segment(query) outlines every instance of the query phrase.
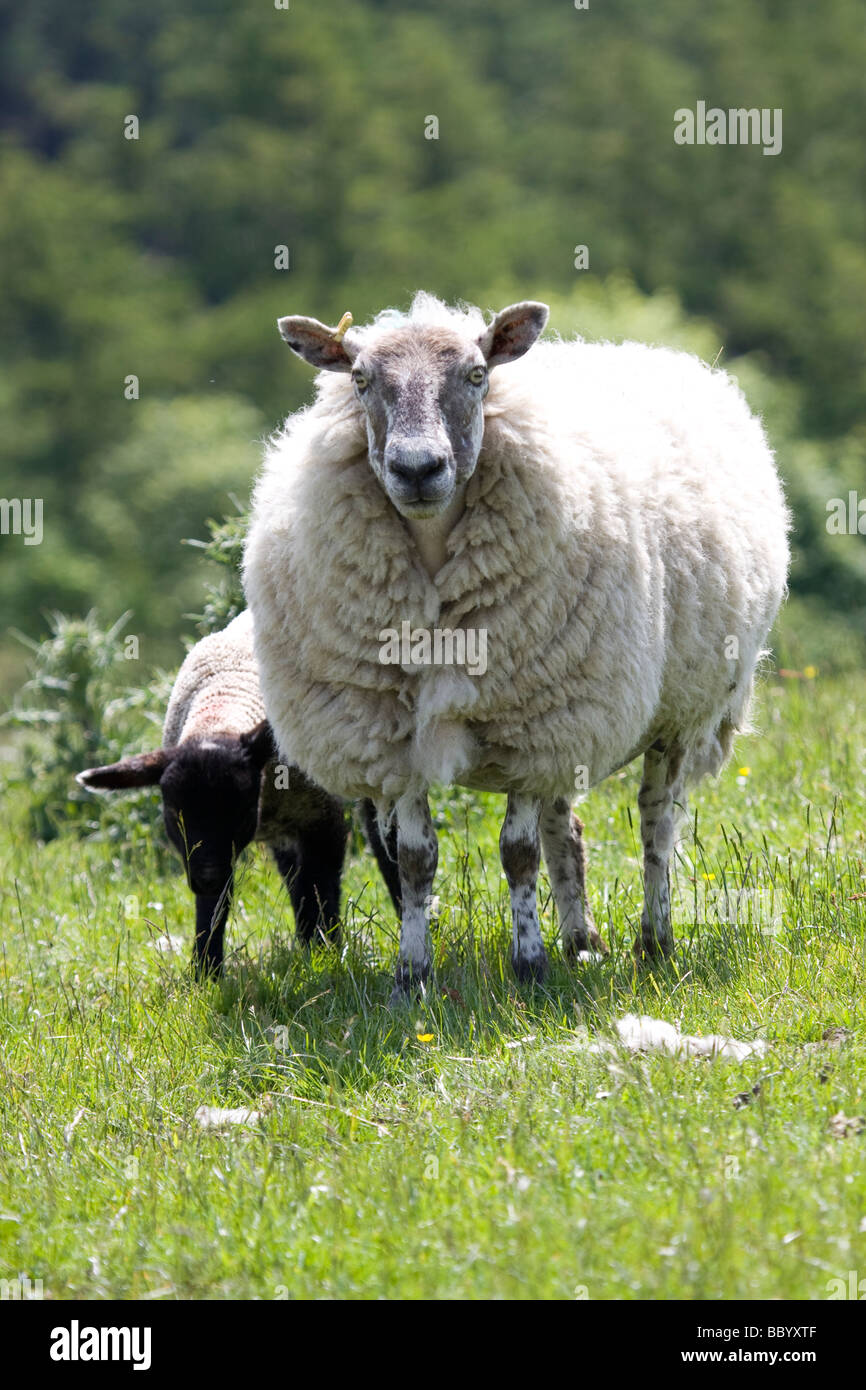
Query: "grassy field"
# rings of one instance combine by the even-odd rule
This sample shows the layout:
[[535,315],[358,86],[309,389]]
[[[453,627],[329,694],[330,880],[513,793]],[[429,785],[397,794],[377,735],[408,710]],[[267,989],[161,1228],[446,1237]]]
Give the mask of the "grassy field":
[[[630,1298],[828,1298],[834,1279],[866,1278],[866,1197],[864,1063],[866,1056],[866,708],[862,679],[830,682],[769,679],[757,709],[760,736],[741,740],[732,767],[694,796],[676,873],[680,900],[677,960],[665,970],[636,970],[631,951],[641,901],[636,829],[637,766],[614,778],[585,801],[593,912],[613,950],[609,962],[569,969],[555,952],[547,986],[521,992],[510,977],[507,897],[496,850],[502,801],[454,794],[439,798],[441,913],[434,984],[423,1004],[388,1011],[396,935],[371,859],[357,846],[347,870],[344,950],[306,956],[293,948],[290,912],[273,867],[251,852],[242,872],[225,981],[199,988],[188,981],[191,903],[180,875],[160,873],[155,855],[129,865],[104,846],[64,839],[40,848],[23,837],[24,806],[7,796],[0,838],[2,909],[0,1276],[42,1279],[45,1297]],[[768,1039],[768,1054],[741,1061],[589,1050],[627,1012],[651,1014],[693,1032]],[[195,1116],[200,1105],[253,1108],[249,1125],[205,1130]],[[722,888],[743,890],[735,924],[717,912]],[[546,935],[556,932],[546,879],[541,880]],[[178,956],[157,948],[164,935],[183,938]]]

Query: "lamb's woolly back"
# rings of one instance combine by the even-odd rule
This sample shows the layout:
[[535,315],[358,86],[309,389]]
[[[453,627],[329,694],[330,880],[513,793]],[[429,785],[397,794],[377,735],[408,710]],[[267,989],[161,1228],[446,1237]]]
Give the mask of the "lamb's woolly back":
[[[732,378],[683,353],[637,345],[540,343],[524,357],[491,373],[483,447],[466,495],[466,512],[448,537],[448,561],[432,581],[417,562],[411,537],[368,465],[365,419],[347,375],[320,373],[314,402],[272,439],[256,495],[245,569],[267,709],[284,754],[334,791],[384,800],[438,778],[555,795],[572,791],[576,764],[595,782],[663,736],[679,739],[693,774],[720,766],[747,714],[754,669],[785,588],[787,513],[767,440]],[[488,669],[476,679],[450,668],[401,668],[380,662],[381,631],[410,626],[487,629]],[[408,324],[453,328],[477,338],[485,326],[479,311],[452,310],[427,295],[417,297],[407,315],[384,314],[359,332],[366,344]]]
[[204,637],[188,653],[178,673],[166,713],[163,730],[163,747],[170,747],[193,737],[204,738],[218,734],[238,735],[249,731],[266,717],[253,645],[253,621],[249,610],[245,610],[221,631]]

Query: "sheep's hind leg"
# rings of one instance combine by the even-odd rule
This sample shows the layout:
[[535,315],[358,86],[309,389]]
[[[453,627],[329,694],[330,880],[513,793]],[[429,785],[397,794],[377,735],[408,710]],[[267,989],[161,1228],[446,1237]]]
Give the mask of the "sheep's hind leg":
[[548,959],[539,928],[536,895],[540,855],[539,834],[540,800],[523,794],[509,793],[506,814],[500,834],[500,855],[510,892],[513,927],[512,964],[519,981],[542,980],[547,973]]
[[402,1002],[418,987],[425,985],[430,969],[430,957],[428,943],[428,920],[434,878],[438,862],[438,842],[429,809],[426,793],[407,793],[396,802],[397,850],[402,906],[402,919],[398,962],[391,1000],[392,1005]]
[[563,953],[571,961],[590,948],[607,955],[608,948],[595,926],[586,893],[586,857],[583,839],[583,825],[564,796],[543,804],[540,820],[541,843],[557,907]]
[[669,866],[675,839],[675,802],[682,799],[682,757],[679,751],[658,742],[645,752],[642,782],[638,798],[644,859],[644,903],[641,920],[641,932],[635,944],[637,958],[652,958],[659,955],[670,956],[673,950]]

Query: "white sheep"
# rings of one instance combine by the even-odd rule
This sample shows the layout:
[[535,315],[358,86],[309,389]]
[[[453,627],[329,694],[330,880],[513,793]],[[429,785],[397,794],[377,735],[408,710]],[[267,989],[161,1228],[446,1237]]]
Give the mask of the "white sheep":
[[[512,900],[514,965],[520,977],[540,977],[547,964],[535,907],[540,838],[551,877],[564,945],[573,954],[599,942],[586,910],[580,828],[569,808],[575,794],[644,754],[640,805],[645,899],[636,951],[647,956],[672,950],[669,881],[675,804],[683,801],[685,784],[721,767],[747,717],[755,670],[786,587],[788,513],[765,434],[732,378],[683,353],[636,344],[542,343],[524,357],[546,324],[547,306],[526,302],[505,309],[487,326],[478,310],[453,310],[422,293],[405,316],[388,311],[364,329],[329,329],[311,318],[284,318],[278,325],[290,348],[321,369],[315,402],[272,440],[256,493],[244,574],[268,714],[281,751],[325,787],[396,809],[404,913],[395,998],[426,977],[429,966],[425,913],[438,856],[426,791],[436,780],[509,794],[500,847]],[[431,663],[433,630],[486,637],[484,670]]]
[[[217,973],[222,969],[224,930],[231,903],[235,860],[253,839],[268,844],[290,893],[299,939],[306,944],[318,935],[334,939],[338,931],[341,874],[348,836],[343,805],[293,766],[277,770],[272,732],[266,718],[254,653],[252,617],[246,610],[219,632],[204,637],[188,652],[175,681],[164,719],[162,748],[77,774],[78,783],[94,791],[159,784],[168,838],[181,856],[196,903],[196,932],[193,960],[198,975]],[[379,838],[371,802],[361,810],[369,839],[399,914],[399,880],[392,860]]]

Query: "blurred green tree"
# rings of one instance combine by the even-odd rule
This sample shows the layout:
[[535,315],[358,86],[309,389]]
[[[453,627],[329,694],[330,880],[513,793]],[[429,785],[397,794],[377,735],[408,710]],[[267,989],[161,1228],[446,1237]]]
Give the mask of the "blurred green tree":
[[[419,0],[294,0],[290,11],[218,0],[188,0],[180,13],[168,0],[95,0],[81,14],[39,4],[8,11],[0,64],[0,390],[4,424],[4,495],[44,498],[45,541],[25,550],[19,537],[0,536],[0,604],[5,622],[36,632],[41,608],[85,609],[115,590],[156,662],[175,652],[183,613],[201,603],[200,579],[175,541],[225,509],[228,491],[244,500],[257,457],[254,441],[309,395],[310,371],[290,359],[273,328],[277,314],[299,310],[333,322],[348,307],[359,320],[421,288],[491,306],[526,295],[552,299],[553,330],[690,343],[731,365],[766,416],[796,514],[798,551],[791,589],[816,611],[836,612],[855,636],[866,631],[862,541],[826,533],[826,501],[852,487],[866,491],[866,192],[861,167],[866,41],[861,0],[825,0],[818,20],[812,0],[742,0],[698,8],[689,0],[611,0],[582,12],[567,4],[441,0],[434,10]],[[673,112],[696,103],[783,109],[783,152],[767,158],[758,147],[676,146]],[[15,644],[0,641],[0,688],[9,689],[22,675]],[[574,245],[589,246],[589,270],[574,269]],[[138,139],[124,138],[127,116],[138,118]],[[138,400],[123,395],[128,377],[138,377]]]

